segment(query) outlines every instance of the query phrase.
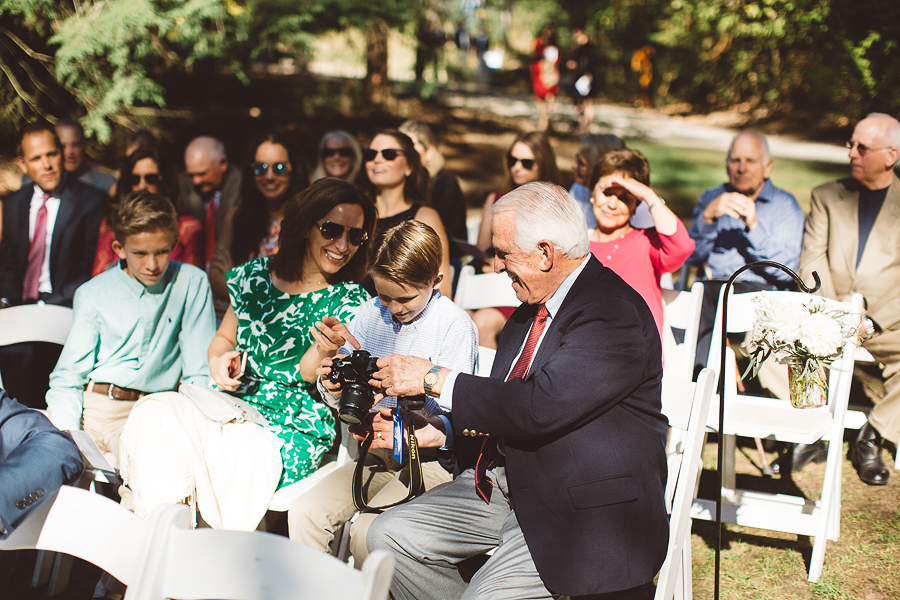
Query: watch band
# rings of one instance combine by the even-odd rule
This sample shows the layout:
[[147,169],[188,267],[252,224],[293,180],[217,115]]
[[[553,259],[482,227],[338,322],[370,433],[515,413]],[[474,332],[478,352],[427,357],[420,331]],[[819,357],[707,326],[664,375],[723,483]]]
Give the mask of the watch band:
[[[423,385],[425,394],[431,396],[432,392],[433,384],[429,384],[427,381],[427,373],[423,381]],[[437,383],[439,374],[441,367],[439,366],[435,366],[430,369],[428,373],[435,375],[435,379],[434,383]]]

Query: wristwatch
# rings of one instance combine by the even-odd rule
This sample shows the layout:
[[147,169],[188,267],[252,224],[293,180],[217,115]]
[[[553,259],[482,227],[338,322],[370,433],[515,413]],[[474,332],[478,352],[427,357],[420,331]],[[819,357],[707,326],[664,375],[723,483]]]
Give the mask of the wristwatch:
[[423,378],[423,382],[425,394],[431,396],[433,387],[438,381],[438,374],[441,368],[440,366],[435,366],[427,372]]

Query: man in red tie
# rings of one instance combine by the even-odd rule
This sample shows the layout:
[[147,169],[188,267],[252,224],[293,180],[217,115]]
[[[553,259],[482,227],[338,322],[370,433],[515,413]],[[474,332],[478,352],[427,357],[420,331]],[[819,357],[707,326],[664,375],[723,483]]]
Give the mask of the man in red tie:
[[[390,592],[397,600],[412,598],[550,598],[559,593],[576,598],[653,598],[652,580],[665,558],[669,524],[664,503],[666,419],[661,415],[661,353],[659,335],[648,307],[639,295],[589,253],[586,225],[577,203],[560,187],[539,181],[519,187],[492,206],[492,241],[496,252],[495,271],[507,273],[521,304],[501,333],[490,379],[458,373],[418,358],[394,355],[379,359],[376,377],[387,395],[409,396],[426,391],[452,412],[450,433],[458,477],[377,518],[368,532],[368,547],[392,550],[398,561]],[[496,547],[494,553],[466,585],[457,568],[460,562]]]
[[[65,174],[63,168],[62,147],[55,131],[48,123],[27,124],[21,131],[17,151],[17,162],[21,171],[33,181],[5,199],[3,207],[3,236],[0,242],[0,308],[17,304],[41,302],[71,307],[76,289],[90,278],[100,222],[107,199],[105,194]],[[59,353],[59,347],[44,348],[40,344],[7,346],[0,354],[0,367],[7,389],[28,406],[42,407],[48,379]]]

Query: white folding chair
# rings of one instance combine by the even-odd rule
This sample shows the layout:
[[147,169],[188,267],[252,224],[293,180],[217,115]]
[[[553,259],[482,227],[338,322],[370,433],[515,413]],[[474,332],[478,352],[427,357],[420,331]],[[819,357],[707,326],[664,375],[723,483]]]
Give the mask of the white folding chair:
[[[724,454],[722,520],[741,525],[815,537],[808,579],[813,583],[821,576],[827,539],[837,540],[839,535],[841,479],[843,460],[843,433],[857,344],[855,338],[845,345],[842,355],[830,366],[828,404],[819,408],[799,410],[791,407],[787,400],[737,394],[734,374],[736,370],[734,352],[726,347],[725,386]],[[811,444],[821,439],[828,442],[825,474],[820,501],[812,501],[799,496],[765,493],[736,489],[734,462],[737,436],[776,440],[782,442]],[[754,319],[753,293],[729,296],[728,333],[742,333],[752,331]],[[720,357],[722,294],[720,298],[710,351],[708,365],[719,365]],[[715,501],[695,498],[692,514],[694,518],[715,519]],[[765,292],[776,299],[800,301],[810,296],[794,292]],[[862,297],[854,293],[847,308],[852,314],[861,315]],[[708,428],[718,430],[718,403],[714,402],[708,421]]]
[[[29,342],[44,342],[64,345],[71,325],[72,317],[72,308],[45,304],[35,304],[12,307],[0,310],[0,346]],[[2,376],[0,376],[0,387],[3,387]]]
[[666,559],[660,571],[654,600],[680,600],[692,598],[691,547],[690,543],[691,525],[690,508],[698,485],[701,468],[701,453],[705,436],[705,428],[715,382],[715,373],[706,368],[699,373],[697,382],[671,373],[664,375],[662,389],[662,412],[668,419],[670,428],[682,432],[681,441],[668,457],[668,476],[666,490],[667,507],[670,513],[670,533]]
[[476,310],[484,308],[503,306],[517,306],[521,304],[514,292],[509,277],[503,274],[493,273],[476,274],[474,269],[470,264],[461,268],[460,275],[454,300],[459,307],[468,310]]
[[[663,352],[666,373],[673,370],[691,380],[693,373],[703,293],[703,283],[695,282],[689,291],[662,290],[664,307]],[[680,344],[676,342],[672,329],[684,330],[684,341]]]

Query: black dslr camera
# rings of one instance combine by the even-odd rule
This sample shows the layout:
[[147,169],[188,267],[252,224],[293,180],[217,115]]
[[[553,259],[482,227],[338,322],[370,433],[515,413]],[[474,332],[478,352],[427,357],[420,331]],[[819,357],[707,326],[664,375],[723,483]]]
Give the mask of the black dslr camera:
[[374,373],[379,370],[376,364],[378,359],[365,350],[354,350],[350,357],[334,359],[329,376],[330,382],[340,384],[342,388],[339,404],[339,418],[347,424],[356,424],[365,421],[374,402],[374,395],[378,390],[368,383]]

